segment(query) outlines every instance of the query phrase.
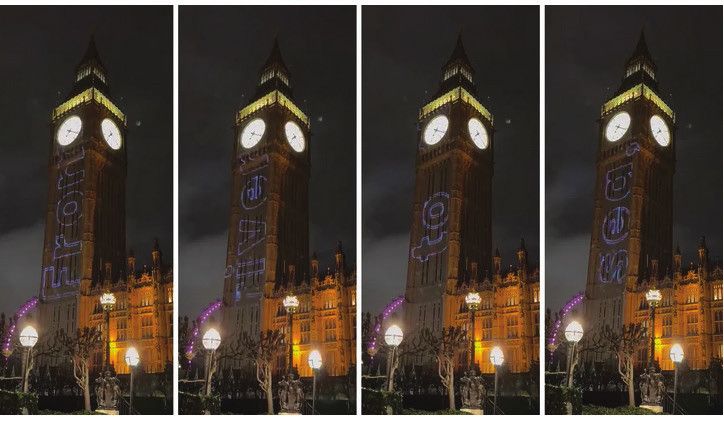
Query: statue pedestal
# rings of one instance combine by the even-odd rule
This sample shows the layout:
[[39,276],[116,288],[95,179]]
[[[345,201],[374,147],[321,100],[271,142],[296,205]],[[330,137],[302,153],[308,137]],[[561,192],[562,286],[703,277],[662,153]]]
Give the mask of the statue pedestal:
[[659,405],[641,405],[638,407],[642,408],[647,409],[655,413],[663,413],[663,406]]
[[278,415],[301,415],[301,413],[295,412],[279,412]]
[[483,415],[484,413],[483,409],[475,408],[461,408],[460,410],[461,412],[465,412],[474,415]]
[[119,411],[114,409],[96,409],[95,412],[99,414],[108,415],[119,415]]

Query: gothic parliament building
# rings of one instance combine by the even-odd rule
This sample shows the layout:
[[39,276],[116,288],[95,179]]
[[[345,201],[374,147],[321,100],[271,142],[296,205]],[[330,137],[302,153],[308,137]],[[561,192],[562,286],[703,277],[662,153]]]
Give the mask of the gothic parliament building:
[[[39,301],[37,312],[39,336],[51,340],[60,329],[70,334],[87,327],[103,330],[103,338],[110,338],[110,363],[118,373],[129,373],[124,357],[127,348],[134,345],[139,351],[142,371],[148,373],[162,373],[173,360],[173,275],[171,266],[164,263],[158,242],[154,242],[151,267],[137,268],[133,252],[126,253],[126,215],[127,133],[126,116],[115,104],[109,88],[107,72],[99,57],[95,42],[91,39],[85,54],[75,70],[75,82],[67,98],[52,111],[52,135],[48,165],[48,189]],[[105,331],[104,315],[99,296],[106,292],[115,293],[116,303],[110,314],[110,336]],[[41,367],[61,366],[65,362],[59,357],[44,356],[37,364]],[[103,367],[105,346],[100,346],[93,360],[93,368]]]
[[[325,371],[331,376],[345,376],[356,363],[356,274],[348,264],[341,243],[334,254],[334,267],[320,269],[316,254],[309,256],[309,189],[311,158],[310,120],[293,100],[291,76],[275,39],[270,55],[261,68],[256,92],[247,105],[237,112],[231,162],[232,184],[227,253],[222,312],[222,338],[232,344],[245,335],[256,339],[265,331],[282,331],[288,339],[288,316],[282,302],[287,295],[296,295],[299,301],[299,309],[293,316],[293,365],[302,377],[313,376],[306,359],[314,348],[321,353]],[[276,360],[275,370],[283,371],[287,364],[285,351]]]
[[[688,365],[693,370],[707,369],[714,359],[722,359],[722,269],[712,263],[704,237],[699,243],[697,261],[682,265],[682,256],[678,246],[673,247],[673,181],[675,169],[676,114],[660,96],[657,78],[657,67],[649,51],[642,32],[634,52],[627,62],[620,88],[601,108],[598,148],[593,226],[584,304],[585,326],[597,332],[606,324],[616,331],[629,324],[641,324],[649,328],[649,306],[644,295],[651,289],[659,289],[663,298],[655,309],[655,324],[653,328],[655,343],[654,357],[663,370],[673,370],[673,364],[668,356],[672,343],[682,344]],[[601,362],[610,361],[612,357],[602,352],[590,353],[586,357],[587,361]],[[645,346],[638,355],[638,365],[647,362],[648,354]]]
[[[477,291],[483,300],[475,314],[475,362],[482,373],[494,373],[494,368],[490,361],[490,351],[495,345],[502,348],[508,370],[514,373],[525,373],[535,369],[539,360],[539,296],[540,286],[538,269],[530,264],[525,244],[522,240],[513,265],[505,268],[498,250],[492,251],[492,230],[494,119],[489,110],[479,101],[474,76],[475,72],[465,51],[462,41],[459,36],[453,53],[442,69],[442,80],[436,94],[419,112],[418,145],[408,267],[405,297],[404,326],[413,327],[412,338],[425,328],[437,333],[444,327],[459,326],[469,331],[470,313],[464,300],[468,292]],[[469,353],[466,346],[456,360],[459,367],[466,367]],[[423,365],[431,364],[425,357],[420,356],[406,364]]]

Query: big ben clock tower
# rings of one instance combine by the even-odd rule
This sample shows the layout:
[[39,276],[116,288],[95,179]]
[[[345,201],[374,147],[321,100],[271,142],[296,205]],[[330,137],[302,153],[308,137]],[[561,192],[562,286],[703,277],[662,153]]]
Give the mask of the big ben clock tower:
[[282,58],[276,39],[270,54],[260,71],[256,93],[249,103],[237,113],[233,146],[231,205],[223,299],[223,335],[237,339],[242,332],[256,338],[261,330],[271,329],[272,314],[264,314],[263,297],[279,287],[294,288],[309,272],[309,210],[308,197],[310,169],[310,121],[293,101],[290,74]]
[[52,111],[50,154],[48,164],[48,179],[49,183],[40,289],[39,327],[44,330],[74,332],[79,325],[80,297],[93,286],[107,279],[117,280],[125,275],[125,247],[126,117],[113,102],[108,84],[107,72],[100,59],[92,38],[85,54],[76,69],[74,85],[66,100]]
[[672,270],[672,196],[675,161],[675,114],[659,95],[656,65],[648,49],[642,32],[635,50],[627,62],[620,88],[602,107],[599,132],[594,213],[586,289],[585,314],[588,329],[600,329],[604,324],[618,330],[631,320],[640,303],[626,298],[638,290],[646,279],[662,279],[666,273]]
[[464,272],[472,267],[479,268],[481,274],[491,274],[492,255],[491,218],[493,164],[493,116],[478,100],[473,69],[459,36],[453,53],[442,69],[442,80],[438,91],[430,102],[423,106],[419,113],[418,151],[416,161],[416,174],[406,289],[405,325],[416,331],[426,327],[436,331],[451,324],[459,309],[445,303],[445,295],[454,295]]

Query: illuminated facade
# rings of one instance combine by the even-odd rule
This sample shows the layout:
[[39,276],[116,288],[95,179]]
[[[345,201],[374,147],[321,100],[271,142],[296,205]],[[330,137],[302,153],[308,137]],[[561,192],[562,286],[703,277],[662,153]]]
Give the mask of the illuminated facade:
[[[492,348],[498,346],[502,349],[508,369],[514,373],[528,372],[539,359],[539,304],[540,291],[539,272],[528,265],[526,248],[522,243],[516,254],[516,264],[510,266],[507,270],[501,269],[502,260],[497,251],[493,260],[493,278],[479,281],[476,267],[471,267],[470,275],[466,275],[470,282],[466,282],[459,287],[455,294],[445,294],[444,299],[446,308],[456,309],[449,320],[445,320],[445,326],[459,326],[468,331],[470,327],[470,313],[465,301],[466,294],[473,290],[481,295],[480,307],[475,314],[475,361],[482,373],[494,373],[494,368],[489,357]],[[459,367],[465,367],[469,356],[469,350],[461,350],[458,360]],[[471,283],[474,288],[468,288]]]
[[[335,270],[326,274],[319,273],[315,259],[309,264],[309,228],[310,120],[293,102],[290,74],[282,58],[278,44],[275,40],[271,53],[261,69],[256,93],[249,103],[237,113],[232,168],[232,194],[222,312],[222,334],[233,341],[245,334],[257,339],[262,331],[286,329],[286,315],[280,304],[285,295],[292,292],[297,295],[301,303],[299,312],[294,316],[294,364],[303,376],[310,375],[306,361],[311,346],[317,346],[322,354],[325,369],[332,375],[346,375],[349,367],[355,363],[355,275],[345,266],[341,248],[337,254]],[[285,367],[285,354],[280,356],[277,370]]]
[[[706,244],[703,238],[698,248],[698,261],[682,268],[681,254],[677,247],[673,257],[674,261],[673,276],[668,274],[662,277],[654,266],[650,275],[636,290],[627,290],[625,297],[626,308],[624,317],[627,323],[640,323],[648,328],[650,309],[645,298],[646,291],[652,286],[661,290],[662,299],[655,309],[656,315],[654,321],[655,357],[663,370],[673,370],[673,364],[669,356],[670,347],[676,342],[682,346],[688,367],[694,370],[708,369],[714,359],[722,360],[722,269],[712,264]],[[648,349],[641,349],[637,357],[637,362],[642,365],[648,361]]]
[[[513,372],[527,372],[538,357],[538,295],[539,287],[537,271],[529,268],[525,248],[521,247],[516,267],[506,272],[500,269],[501,257],[492,253],[492,192],[494,136],[494,117],[477,98],[477,89],[473,79],[475,72],[464,50],[462,40],[458,38],[454,51],[442,70],[442,79],[438,91],[419,113],[418,151],[405,301],[404,325],[411,336],[426,328],[436,333],[445,327],[459,325],[467,327],[471,317],[463,301],[467,292],[474,288],[482,295],[483,303],[476,314],[476,360],[483,372],[493,372],[489,360],[489,350],[496,345],[503,347],[506,353],[506,362]],[[413,364],[427,364],[429,359],[420,355]],[[457,363],[462,364],[469,358],[462,350]]]
[[[699,261],[688,269],[682,269],[680,251],[673,251],[673,179],[675,168],[675,112],[660,98],[656,76],[657,67],[650,54],[642,33],[634,52],[627,62],[620,89],[602,106],[601,113],[593,225],[585,297],[585,327],[596,331],[607,325],[618,331],[624,324],[641,323],[648,326],[649,308],[643,295],[651,288],[659,288],[664,296],[655,319],[656,358],[663,369],[672,369],[668,354],[671,343],[678,341],[683,345],[691,368],[706,368],[713,357],[721,358],[721,270],[711,264],[703,239],[699,249]],[[598,362],[609,361],[612,357],[604,352],[589,352],[585,358]],[[647,360],[647,349],[641,349],[639,364]]]
[[[172,358],[172,294],[172,274],[162,266],[158,247],[153,252],[153,268],[144,274],[137,274],[130,263],[134,258],[126,256],[126,221],[125,217],[127,156],[126,145],[126,116],[113,102],[107,82],[107,73],[92,38],[86,52],[76,69],[75,83],[67,99],[52,111],[52,136],[48,172],[48,196],[38,312],[40,335],[50,338],[61,329],[70,333],[87,326],[96,326],[103,317],[98,312],[100,294],[107,289],[117,292],[118,307],[112,314],[111,349],[124,350],[128,343],[134,343],[147,361],[142,363],[148,372],[160,372]],[[57,359],[46,357],[43,361],[54,365],[60,363]],[[119,373],[125,371],[125,364],[114,364]],[[111,362],[119,361],[118,354],[111,355]],[[96,361],[100,364],[103,354],[100,349]],[[113,331],[117,326],[119,336],[114,336]],[[137,328],[140,324],[153,330]]]

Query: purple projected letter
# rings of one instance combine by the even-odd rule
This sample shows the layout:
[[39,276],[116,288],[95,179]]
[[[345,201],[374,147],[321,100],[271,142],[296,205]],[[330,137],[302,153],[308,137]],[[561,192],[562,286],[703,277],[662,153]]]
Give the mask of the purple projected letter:
[[626,198],[631,191],[632,163],[629,163],[611,170],[607,172],[606,177],[605,194],[608,201],[617,201]]
[[626,250],[619,250],[612,253],[602,253],[600,257],[598,274],[600,282],[605,283],[613,283],[620,284],[626,274],[628,259]]

